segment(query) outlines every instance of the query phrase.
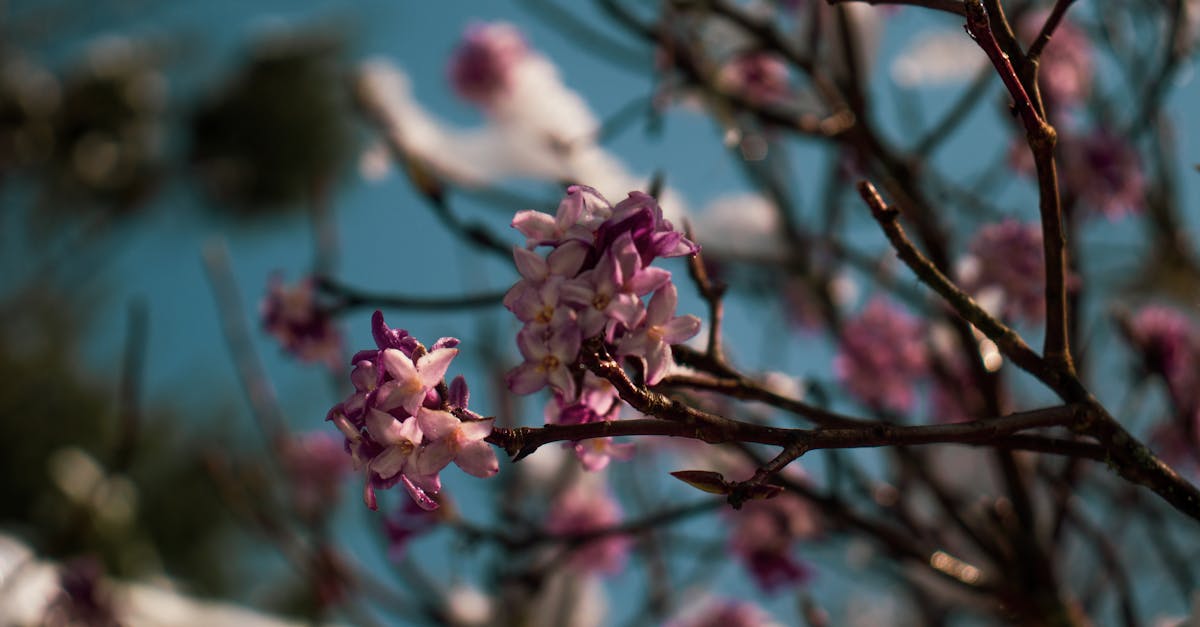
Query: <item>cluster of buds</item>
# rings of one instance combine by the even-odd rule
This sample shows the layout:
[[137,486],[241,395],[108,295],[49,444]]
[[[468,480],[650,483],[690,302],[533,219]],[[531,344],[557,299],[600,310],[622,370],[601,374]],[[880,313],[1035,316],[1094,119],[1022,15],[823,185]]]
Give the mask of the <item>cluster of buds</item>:
[[[402,483],[417,505],[426,510],[437,509],[438,503],[434,498],[441,490],[439,472],[452,461],[471,475],[487,478],[498,472],[498,461],[490,445],[484,440],[492,431],[492,419],[479,419],[467,410],[468,392],[466,382],[460,375],[448,387],[444,381],[445,374],[457,351],[457,338],[441,338],[429,350],[403,329],[391,329],[384,323],[382,312],[376,311],[372,319],[372,330],[377,348],[358,352],[352,359],[354,368],[351,377],[355,390],[347,399],[332,408],[327,416],[342,432],[356,468],[365,470],[364,500],[371,509],[377,509],[375,490]],[[467,416],[463,421],[455,414]]]
[[[672,364],[671,345],[685,341],[699,332],[700,320],[692,315],[676,316],[677,291],[667,270],[650,266],[656,258],[695,254],[699,247],[672,228],[653,197],[637,191],[613,207],[592,188],[572,185],[554,217],[535,211],[521,211],[511,224],[527,238],[526,247],[514,247],[514,259],[521,278],[504,297],[504,304],[524,325],[516,338],[524,362],[507,374],[508,389],[518,394],[531,394],[549,386],[554,395],[546,414],[548,422],[577,424],[616,419],[620,406],[616,392],[608,382],[587,374],[577,361],[584,339],[601,337],[618,357],[641,362],[646,385],[658,384]],[[602,467],[616,450],[608,438],[575,445],[577,452],[590,469]],[[548,247],[546,255],[537,252]]]

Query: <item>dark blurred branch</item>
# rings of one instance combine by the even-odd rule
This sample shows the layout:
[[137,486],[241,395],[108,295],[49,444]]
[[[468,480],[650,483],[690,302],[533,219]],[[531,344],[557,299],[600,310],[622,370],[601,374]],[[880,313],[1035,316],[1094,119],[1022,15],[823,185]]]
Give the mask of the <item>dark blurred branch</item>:
[[435,297],[388,294],[377,293],[353,287],[328,276],[316,276],[315,281],[318,289],[337,299],[336,309],[351,309],[361,307],[402,309],[424,311],[481,309],[495,306],[501,303],[506,292],[497,292],[458,296]]

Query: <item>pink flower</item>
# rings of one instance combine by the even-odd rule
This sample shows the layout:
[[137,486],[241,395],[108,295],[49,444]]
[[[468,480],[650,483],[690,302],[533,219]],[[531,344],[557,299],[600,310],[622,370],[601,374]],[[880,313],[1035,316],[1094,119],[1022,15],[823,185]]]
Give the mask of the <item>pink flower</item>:
[[[1094,70],[1093,52],[1091,44],[1083,30],[1067,18],[1063,18],[1041,56],[1039,67],[1039,83],[1043,96],[1052,107],[1070,107],[1082,103],[1088,96],[1091,90]],[[1018,30],[1027,42],[1031,42],[1039,33],[1050,12],[1042,10],[1029,13],[1020,21]]]
[[439,348],[425,354],[415,361],[396,349],[384,349],[380,355],[383,364],[392,379],[380,386],[377,392],[378,404],[384,410],[400,407],[410,415],[416,415],[418,410],[434,387],[443,380],[450,363],[459,350],[450,348]]
[[609,529],[621,523],[622,509],[605,488],[591,488],[577,485],[562,492],[552,503],[547,522],[547,531],[566,539],[573,548],[573,554],[568,564],[577,571],[605,574],[614,574],[623,568],[632,540],[626,534],[604,534],[593,539],[572,541],[572,537],[585,537],[589,534]]
[[786,585],[807,581],[811,576],[810,569],[791,555],[795,541],[811,538],[818,534],[819,528],[814,510],[809,503],[794,494],[784,493],[772,499],[747,501],[741,510],[729,512],[734,521],[730,537],[730,548],[741,560],[760,587],[769,592]]
[[484,439],[492,432],[493,420],[461,421],[448,412],[422,408],[417,416],[417,421],[430,444],[424,449],[418,462],[419,473],[423,475],[432,475],[439,472],[452,461],[467,473],[480,478],[488,478],[498,473],[498,461],[493,449]]
[[617,443],[610,437],[603,437],[574,442],[571,446],[584,469],[590,471],[598,471],[604,469],[612,459],[627,460],[631,458],[634,452],[634,445],[630,443]]
[[567,194],[559,204],[556,215],[552,218],[546,213],[531,210],[516,212],[511,225],[526,236],[528,249],[545,245],[556,246],[572,238],[591,245],[596,228],[612,214],[612,207],[595,189],[586,186],[574,185],[567,188]]
[[581,334],[573,318],[562,312],[548,324],[529,324],[517,335],[518,347],[526,361],[506,374],[506,381],[510,390],[518,394],[529,394],[537,391],[549,384],[568,398],[574,398],[576,391],[575,381],[570,369],[578,354],[581,344]]
[[513,86],[515,66],[528,55],[527,45],[517,28],[508,23],[499,22],[490,24],[473,24],[467,30],[462,41],[452,56],[449,72],[452,84],[457,92],[464,98],[479,105],[486,107],[507,96]]
[[668,283],[653,294],[642,321],[616,343],[618,355],[636,358],[644,363],[646,384],[655,385],[665,376],[672,363],[671,345],[684,342],[700,331],[700,320],[694,315],[674,316],[677,300],[677,290],[673,284]]
[[848,391],[865,403],[875,408],[905,411],[911,407],[915,397],[913,386],[927,374],[927,353],[918,321],[884,299],[876,298],[856,317],[847,320],[842,329],[840,350],[834,361],[835,373]]
[[340,367],[342,342],[330,311],[317,302],[313,281],[305,279],[290,287],[283,284],[280,276],[274,273],[269,281],[267,294],[260,306],[262,323],[267,332],[277,339],[287,351],[302,361],[323,363],[332,368]]
[[719,71],[718,82],[724,90],[742,97],[754,104],[776,104],[787,99],[790,95],[789,74],[787,65],[776,55],[760,51],[754,51],[739,55],[726,63]]
[[1080,137],[1068,138],[1062,142],[1064,178],[1066,186],[1087,207],[1095,214],[1103,215],[1113,221],[1127,214],[1141,213],[1145,203],[1145,180],[1139,155],[1135,147],[1124,138],[1103,130]]
[[1042,231],[1039,224],[1024,224],[1009,218],[1001,223],[983,226],[970,243],[973,265],[963,278],[964,286],[975,295],[987,288],[999,289],[1003,294],[1003,316],[1018,317],[1035,324],[1043,320],[1045,308],[1044,290],[1045,278]]
[[345,453],[341,439],[325,432],[311,432],[287,439],[281,451],[281,463],[291,483],[292,497],[298,510],[307,514],[317,513],[336,504],[341,481],[351,470],[351,464]]
[[373,510],[377,508],[376,489],[402,484],[418,507],[427,510],[437,509],[441,486],[439,472],[452,461],[471,474],[482,477],[494,475],[498,467],[494,452],[484,440],[491,432],[491,420],[471,420],[462,422],[447,410],[453,408],[465,411],[469,395],[465,381],[459,376],[446,389],[445,399],[438,393],[450,363],[457,353],[458,339],[441,337],[429,351],[402,329],[391,329],[384,323],[382,313],[377,311],[372,318],[372,330],[377,349],[357,352],[351,377],[355,392],[329,411],[327,417],[342,433],[355,467],[365,471],[364,501]]
[[1128,333],[1130,341],[1141,354],[1143,364],[1148,371],[1163,377],[1174,402],[1182,411],[1195,407],[1200,408],[1200,391],[1198,387],[1197,365],[1200,360],[1200,334],[1192,320],[1176,310],[1163,306],[1147,306],[1138,311],[1129,323]]

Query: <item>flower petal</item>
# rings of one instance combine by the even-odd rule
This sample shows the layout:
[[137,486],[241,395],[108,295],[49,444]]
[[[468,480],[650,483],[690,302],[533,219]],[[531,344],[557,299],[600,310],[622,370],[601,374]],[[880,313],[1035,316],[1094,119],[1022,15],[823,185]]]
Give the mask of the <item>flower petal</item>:
[[428,495],[425,491],[418,487],[406,476],[403,476],[402,481],[406,489],[417,505],[422,509],[426,511],[432,511],[438,509],[439,504]]
[[675,318],[662,327],[664,332],[663,337],[663,341],[668,344],[679,344],[695,336],[699,332],[701,325],[700,318],[690,315],[680,316]]
[[514,261],[519,273],[526,279],[538,283],[545,280],[549,272],[549,267],[544,259],[536,253],[520,247],[514,247],[513,251]]
[[406,381],[416,378],[418,375],[417,367],[410,358],[397,349],[388,348],[380,352],[380,358],[388,373],[397,380],[402,381]]
[[416,419],[423,433],[428,440],[441,440],[457,431],[461,423],[458,418],[448,412],[437,410],[432,410],[423,407],[419,411]]
[[480,441],[490,435],[493,429],[494,419],[488,419],[482,420],[464,421],[460,423],[459,432],[459,436],[460,442]]
[[481,440],[468,443],[460,449],[454,461],[462,470],[476,477],[485,478],[495,475],[499,469],[497,457],[491,445]]
[[523,395],[535,392],[545,387],[547,383],[546,373],[538,368],[539,363],[527,362],[509,371],[506,376],[506,384],[512,393]]
[[443,380],[450,363],[458,353],[458,348],[441,348],[430,352],[423,356],[418,361],[417,366],[423,386],[427,388],[435,386]]

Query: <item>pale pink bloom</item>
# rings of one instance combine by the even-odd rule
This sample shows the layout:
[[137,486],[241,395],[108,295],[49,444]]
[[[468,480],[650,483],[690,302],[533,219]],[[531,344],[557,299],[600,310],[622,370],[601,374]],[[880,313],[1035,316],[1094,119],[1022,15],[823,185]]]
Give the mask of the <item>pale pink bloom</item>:
[[380,354],[384,366],[393,379],[381,385],[378,391],[378,406],[384,410],[400,407],[410,415],[416,415],[418,409],[425,401],[427,395],[437,384],[442,382],[450,363],[459,351],[453,348],[438,348],[423,355],[415,361],[395,349],[384,349]]
[[582,339],[577,323],[561,312],[550,324],[528,324],[517,336],[518,346],[525,361],[505,375],[510,390],[518,394],[529,394],[537,391],[549,384],[568,398],[574,399],[576,391],[575,381],[570,369],[578,355]]
[[556,214],[553,218],[546,213],[530,210],[517,212],[511,225],[527,237],[527,248],[545,245],[555,246],[569,239],[575,239],[591,245],[594,232],[601,222],[611,216],[612,209],[608,202],[595,190],[587,186],[573,185],[568,188],[566,195],[559,205]]
[[468,474],[483,478],[491,477],[498,472],[498,460],[492,447],[484,440],[492,431],[494,420],[462,421],[448,412],[422,407],[416,418],[428,442],[418,462],[419,473],[425,475],[436,474],[452,461]]
[[634,452],[634,443],[617,443],[610,437],[594,438],[573,443],[572,448],[584,469],[590,471],[597,471],[607,467],[611,459],[627,460],[631,458]]
[[[590,533],[611,529],[621,523],[622,513],[620,506],[605,489],[577,485],[560,493],[551,506],[546,527],[548,531],[570,542],[573,536],[585,536]],[[607,534],[576,544],[569,564],[575,571],[614,574],[623,568],[632,540],[629,536],[620,534]]]
[[699,318],[692,315],[674,316],[677,300],[677,290],[673,284],[668,283],[653,294],[642,321],[617,343],[618,355],[635,358],[643,362],[647,385],[653,385],[659,382],[673,363],[670,345],[682,343],[698,333],[701,325]]
[[837,376],[850,393],[872,407],[902,411],[910,409],[915,399],[914,386],[927,375],[928,358],[920,324],[917,320],[882,298],[872,300],[858,316],[848,319],[842,329],[840,350],[834,361],[834,369]]

